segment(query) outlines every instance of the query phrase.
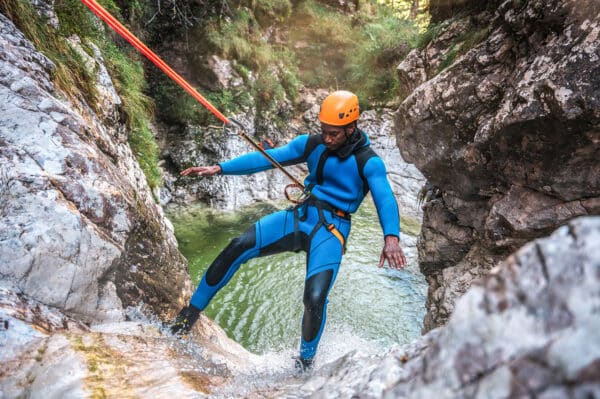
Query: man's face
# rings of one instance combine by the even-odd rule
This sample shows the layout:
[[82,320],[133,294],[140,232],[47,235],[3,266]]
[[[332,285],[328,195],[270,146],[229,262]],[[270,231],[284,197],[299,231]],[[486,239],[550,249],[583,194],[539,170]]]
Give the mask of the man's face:
[[[326,146],[330,151],[334,151],[341,147],[346,142],[347,138],[346,134],[350,135],[354,129],[353,127],[345,129],[343,126],[334,126],[323,123],[321,125],[323,139]],[[345,131],[348,130],[348,132]]]

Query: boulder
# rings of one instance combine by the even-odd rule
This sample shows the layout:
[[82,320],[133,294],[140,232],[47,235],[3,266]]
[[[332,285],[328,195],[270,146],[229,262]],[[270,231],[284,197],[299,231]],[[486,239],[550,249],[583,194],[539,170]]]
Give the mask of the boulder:
[[[82,58],[90,70],[96,71],[100,104],[86,104],[82,96],[68,97],[54,86],[51,77],[55,65],[38,51],[7,18],[0,14],[0,215],[0,265],[1,285],[6,289],[27,295],[33,299],[90,323],[125,319],[125,307],[142,305],[158,314],[170,314],[190,294],[191,286],[184,259],[178,250],[172,227],[153,198],[144,176],[127,142],[127,130],[117,94],[95,47]],[[70,38],[73,46],[83,46],[77,38]]]
[[[577,216],[598,214],[600,191],[600,67],[600,5],[595,1],[551,0],[526,2],[504,1],[494,11],[447,21],[447,27],[468,26],[449,35],[443,33],[424,48],[413,52],[402,66],[403,77],[426,76],[399,107],[395,128],[402,157],[415,165],[442,195],[425,206],[425,215],[420,247],[421,267],[430,282],[430,310],[423,330],[427,331],[446,322],[453,307],[452,302],[470,285],[452,282],[454,278],[465,279],[465,273],[445,272],[446,267],[464,269],[467,259],[478,271],[472,275],[478,276],[528,241],[547,234]],[[446,50],[450,45],[458,51],[450,64]],[[482,35],[476,40],[468,35]],[[461,230],[460,239],[454,232]]]
[[381,356],[368,356],[355,351],[321,368],[299,388],[300,397],[323,398],[463,398],[467,397],[488,398],[561,398],[598,397],[600,393],[600,336],[596,333],[600,327],[600,250],[597,244],[600,239],[600,217],[584,217],[571,220],[547,237],[530,242],[491,271],[487,276],[471,286],[458,301],[446,326],[434,329],[410,345],[393,349]]

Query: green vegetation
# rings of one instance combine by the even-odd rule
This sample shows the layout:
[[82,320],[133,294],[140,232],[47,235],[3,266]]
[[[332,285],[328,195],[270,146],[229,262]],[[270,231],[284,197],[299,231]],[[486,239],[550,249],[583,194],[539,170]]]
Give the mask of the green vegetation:
[[54,84],[61,90],[71,97],[76,97],[80,92],[92,107],[96,105],[97,92],[94,82],[94,78],[85,67],[81,56],[69,43],[65,37],[56,35],[51,27],[44,23],[35,11],[30,3],[23,0],[0,0],[0,11],[15,23],[15,24],[34,45],[57,65],[53,75]]
[[348,87],[345,71],[346,60],[360,39],[357,31],[353,29],[351,17],[325,5],[312,0],[304,0],[297,5],[290,30],[290,45],[294,47],[299,60],[300,72],[300,78],[306,85],[314,87]]
[[[121,48],[116,45],[112,35],[100,27],[99,22],[81,2],[76,0],[56,0],[54,6],[59,22],[58,33],[41,19],[29,2],[22,0],[0,0],[0,8],[34,44],[37,48],[55,63],[56,67],[53,77],[55,85],[73,99],[83,95],[89,105],[97,111],[97,90],[95,84],[95,70],[86,66],[81,54],[71,45],[67,38],[74,34],[80,37],[82,46],[88,54],[94,55],[89,43],[94,43],[100,50],[118,93],[122,100],[130,131],[128,136],[130,145],[144,172],[151,188],[161,185],[161,175],[157,165],[158,161],[158,148],[149,126],[152,117],[153,101],[145,95],[146,85],[143,67],[138,55],[128,47]],[[119,16],[121,11],[112,0],[104,0],[100,3],[114,15]]]
[[[161,73],[152,74],[153,84],[151,90],[152,95],[157,105],[157,114],[159,114],[161,119],[170,124],[182,127],[188,124],[206,126],[204,125],[214,124],[216,120],[213,114],[204,107],[169,78],[165,75]],[[252,103],[251,93],[240,89],[228,89],[220,91],[206,91],[201,94],[221,112],[226,115],[232,115],[233,113],[246,108]]]
[[426,0],[414,1],[416,0],[378,0],[379,3],[386,5],[394,11],[394,16],[398,18],[398,19],[414,21],[415,25],[417,25],[420,31],[424,31],[430,23],[429,5],[430,1]]
[[421,49],[425,47],[432,41],[440,35],[447,26],[446,24],[440,23],[435,23],[437,24],[431,23],[433,24],[428,25],[424,32],[418,36],[416,47]]
[[151,188],[161,186],[161,173],[158,167],[159,155],[159,150],[149,125],[152,117],[154,104],[151,98],[144,94],[146,90],[146,82],[142,63],[135,58],[139,56],[131,50],[127,51],[119,49],[111,42],[105,42],[103,48],[103,55],[110,74],[113,79],[115,87],[123,102],[123,107],[128,118],[127,120],[130,131],[128,137],[129,144],[141,167]]
[[[285,98],[297,100],[301,82],[297,79],[295,54],[282,46],[269,43],[264,37],[268,26],[285,21],[291,14],[292,6],[288,0],[262,0],[232,4],[226,3],[217,11],[204,15],[201,23],[197,23],[185,34],[189,39],[190,66],[192,71],[191,82],[196,75],[201,81],[206,71],[206,54],[216,54],[228,60],[233,60],[233,68],[243,78],[245,89],[211,90],[204,88],[201,93],[223,113],[228,114],[239,112],[246,109],[255,103],[259,116],[273,114],[278,103]],[[160,117],[174,124],[207,124],[215,121],[212,116],[178,87],[163,76],[156,76],[151,90],[156,102]]]
[[[279,124],[285,118],[278,115],[276,107],[284,99],[297,100],[301,86],[332,89],[345,88],[356,92],[365,106],[370,106],[374,103],[385,103],[398,98],[398,80],[393,68],[411,49],[418,46],[419,34],[426,22],[426,1],[419,2],[418,19],[406,20],[413,1],[403,0],[388,4],[374,1],[361,1],[355,9],[341,10],[316,0],[302,0],[292,3],[288,0],[224,0],[219,8],[203,14],[201,22],[194,25],[185,34],[189,49],[192,80],[204,81],[206,54],[216,54],[228,60],[234,60],[234,68],[243,79],[250,97],[234,92],[213,92],[205,87],[201,90],[206,97],[217,97],[216,107],[225,112],[241,112],[254,101],[258,119],[268,119],[269,123]],[[205,124],[215,120],[177,87],[158,75],[153,84],[152,91],[161,118],[176,124]]]
[[290,22],[290,44],[295,50],[298,60],[300,79],[308,86],[334,89],[339,88],[347,88],[357,93],[362,103],[366,105],[389,102],[397,98],[399,82],[394,71],[395,66],[402,60],[411,49],[417,47],[420,28],[416,21],[399,18],[397,8],[382,3],[360,2],[357,10],[350,13],[342,13],[339,9],[330,7],[315,0],[303,0],[297,5]]
[[394,71],[396,66],[417,43],[418,29],[413,22],[396,18],[392,9],[379,7],[377,14],[367,23],[362,26],[362,39],[353,57],[348,61],[346,66],[350,80],[360,98],[365,98],[371,101],[389,101],[399,95],[399,82]]

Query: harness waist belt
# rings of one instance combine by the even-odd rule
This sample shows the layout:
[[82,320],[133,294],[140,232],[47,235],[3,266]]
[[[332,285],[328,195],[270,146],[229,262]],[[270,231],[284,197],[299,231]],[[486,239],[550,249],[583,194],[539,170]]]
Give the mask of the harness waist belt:
[[328,211],[335,215],[340,217],[344,219],[351,220],[351,215],[346,212],[334,207],[328,203],[324,201],[317,199],[313,197],[309,197],[305,202],[306,204],[314,206]]

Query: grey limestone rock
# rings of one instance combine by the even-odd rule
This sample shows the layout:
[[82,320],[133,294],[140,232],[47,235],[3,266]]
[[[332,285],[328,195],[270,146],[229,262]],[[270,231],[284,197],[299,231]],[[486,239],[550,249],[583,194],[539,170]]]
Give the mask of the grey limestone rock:
[[556,230],[551,236],[530,242],[476,283],[458,301],[446,326],[432,330],[417,341],[381,356],[366,356],[356,352],[318,370],[315,379],[303,386],[312,388],[302,397],[331,398],[400,398],[523,398],[528,397],[561,398],[598,397],[600,393],[600,337],[597,333],[600,323],[600,249],[597,244],[600,239],[600,217],[581,217],[573,220]]
[[[479,13],[445,22],[447,29],[423,49],[413,51],[400,68],[405,79],[423,76],[407,88],[408,96],[398,110],[395,129],[401,154],[409,162],[413,162],[430,182],[442,192],[441,196],[426,205],[420,245],[421,268],[430,282],[428,305],[430,309],[425,321],[424,332],[445,323],[452,310],[454,301],[469,286],[465,267],[469,262],[474,266],[473,278],[478,277],[528,241],[545,235],[574,218],[583,215],[597,215],[600,192],[600,58],[600,4],[596,1],[553,0],[520,2],[504,1]],[[440,71],[439,67],[446,59],[449,46],[460,49],[452,63]],[[481,36],[478,42],[469,38],[468,34]],[[459,285],[453,279],[462,279]]]
[[[53,66],[4,16],[0,15],[0,211],[0,274],[3,286],[91,322],[123,319],[125,307],[143,302],[156,313],[167,313],[190,292],[191,287],[184,260],[178,250],[172,228],[153,199],[142,172],[128,145],[126,128],[121,122],[120,101],[96,48],[92,46],[94,57],[84,52],[86,65],[97,74],[101,105],[97,115],[82,97],[69,98],[54,87],[50,76]],[[74,46],[82,46],[78,39],[70,38]]]

